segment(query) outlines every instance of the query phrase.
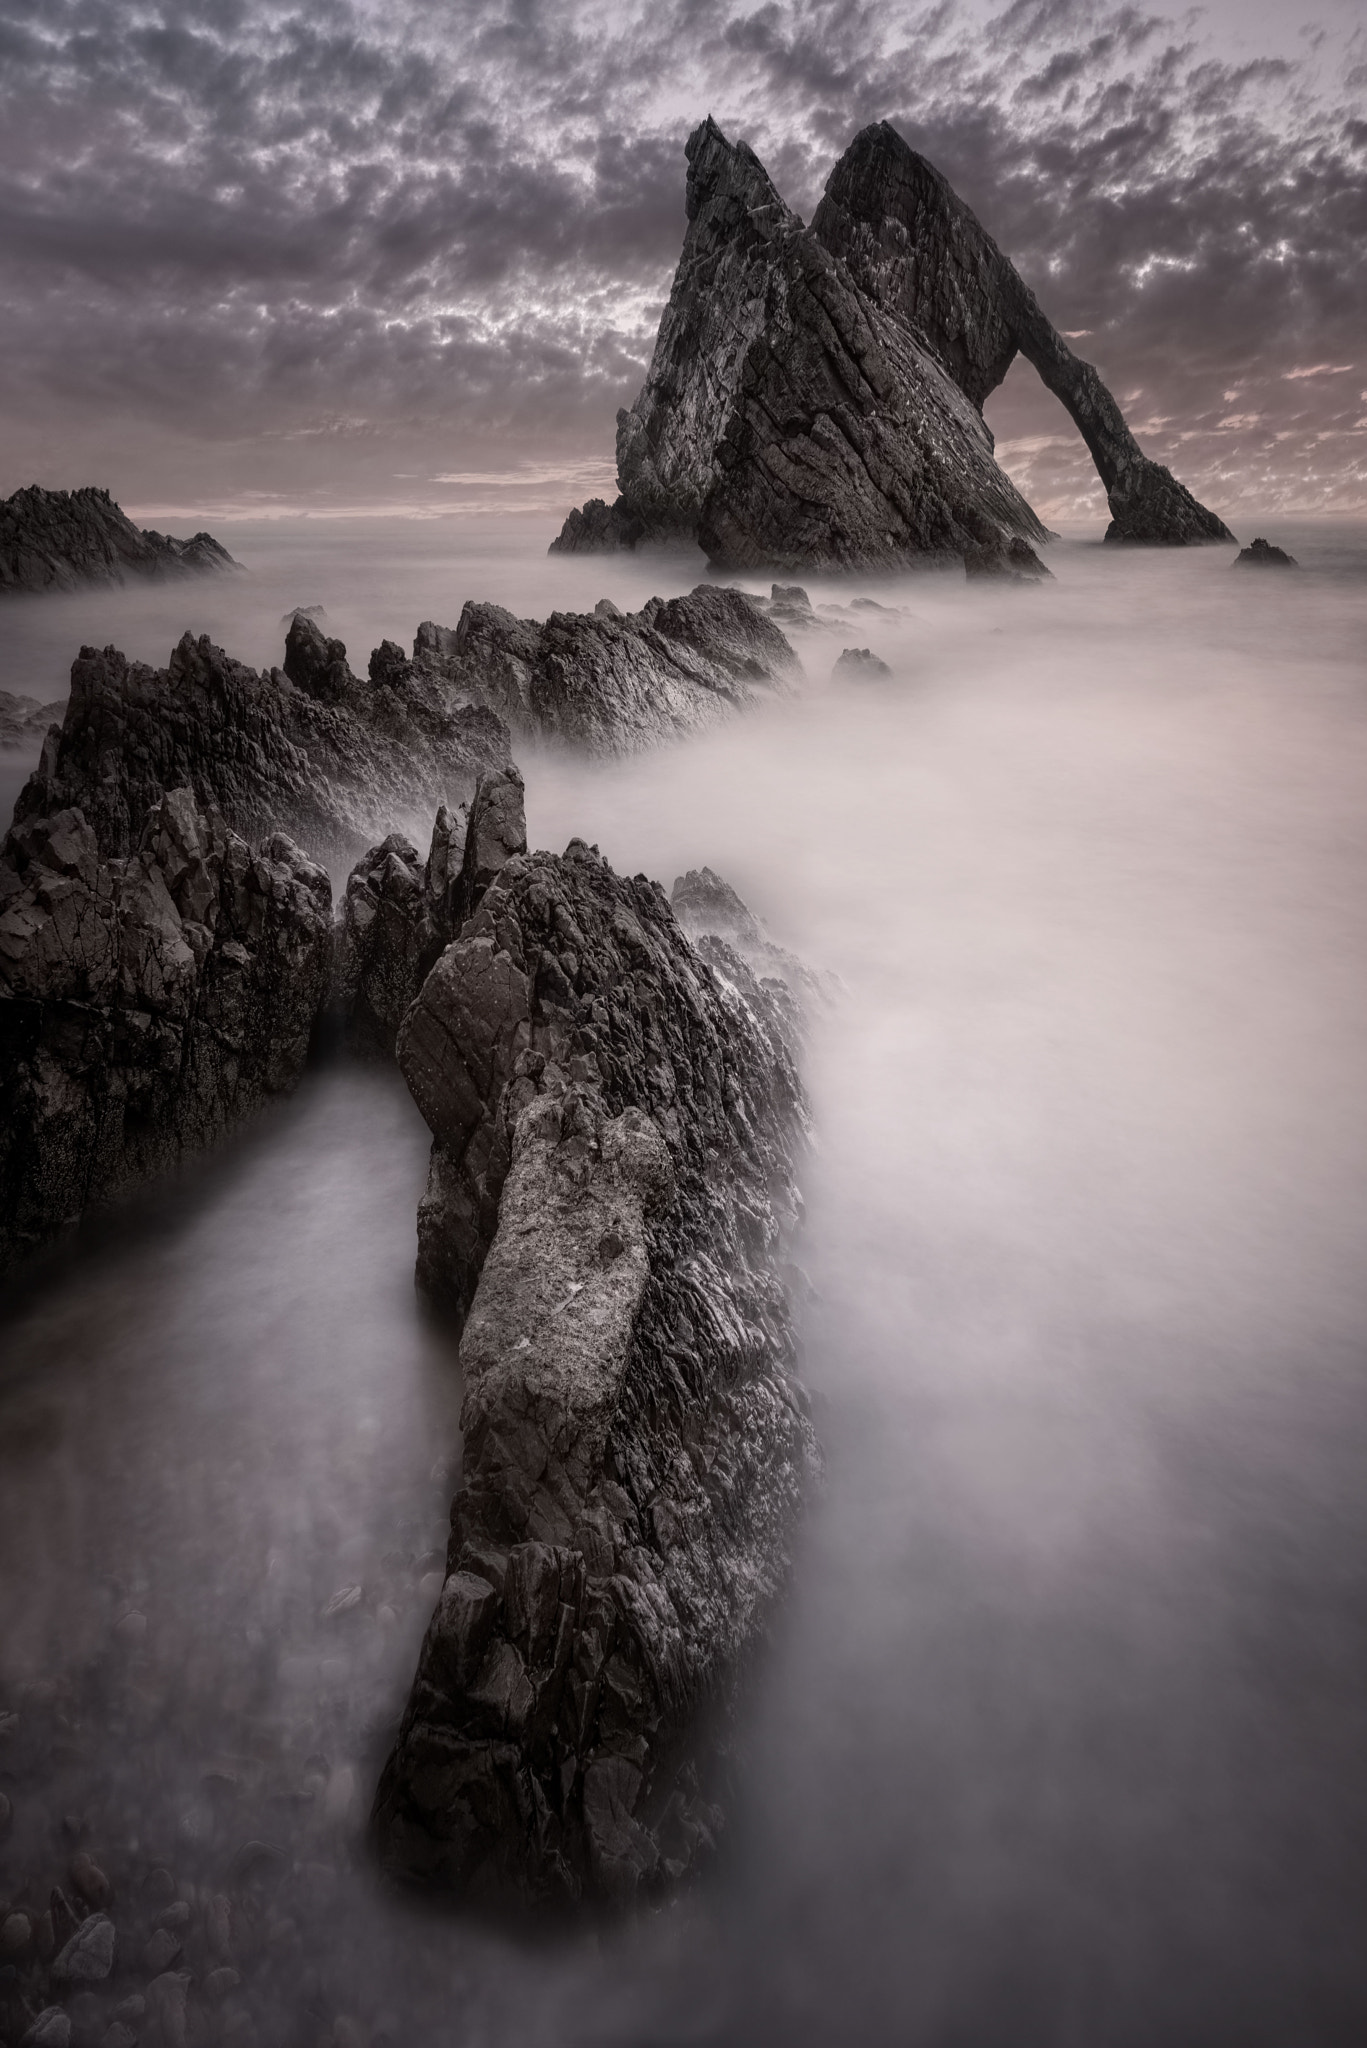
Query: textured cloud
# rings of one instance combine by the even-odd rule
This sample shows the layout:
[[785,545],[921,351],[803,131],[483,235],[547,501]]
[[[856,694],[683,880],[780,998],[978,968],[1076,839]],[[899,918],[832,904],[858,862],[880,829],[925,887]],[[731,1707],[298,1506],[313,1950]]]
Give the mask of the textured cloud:
[[[682,140],[705,110],[756,146],[791,203],[808,214],[834,158],[862,123],[885,116],[941,166],[1130,407],[1140,437],[1215,504],[1345,505],[1367,499],[1367,257],[1367,37],[1347,28],[1250,56],[1197,17],[1068,0],[897,5],[897,0],[639,0],[635,7],[522,0],[309,0],[11,0],[0,18],[0,402],[9,453],[0,482],[102,480],[139,501],[276,492],[282,501],[438,502],[461,494],[441,478],[512,470],[555,501],[555,468],[609,455],[613,413],[638,387],[682,232]],[[1019,369],[989,408],[1007,461],[1053,517],[1096,504],[1085,455],[1052,401]]]

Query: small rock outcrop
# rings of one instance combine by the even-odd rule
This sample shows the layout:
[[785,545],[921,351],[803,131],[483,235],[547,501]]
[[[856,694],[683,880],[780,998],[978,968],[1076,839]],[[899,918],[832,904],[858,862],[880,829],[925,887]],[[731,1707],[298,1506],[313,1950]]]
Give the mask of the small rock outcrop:
[[838,682],[852,680],[859,681],[876,680],[890,676],[892,671],[889,665],[866,648],[844,648],[833,667],[831,679]]
[[346,1039],[354,1051],[392,1057],[400,1023],[442,951],[450,944],[493,876],[513,854],[526,851],[524,787],[518,769],[510,767],[481,778],[471,805],[452,814],[446,805],[439,807],[426,862],[402,834],[393,834],[363,857],[348,879],[339,918],[335,995]]
[[327,876],[280,833],[252,848],[182,787],[153,804],[129,854],[112,860],[102,853],[95,831],[78,808],[26,819],[12,827],[0,850],[0,1267],[45,1243],[86,1210],[108,1203],[214,1141],[269,1097],[290,1089],[302,1071],[329,980],[332,944],[331,891]]
[[49,743],[15,810],[19,821],[79,807],[106,857],[131,854],[148,808],[171,788],[189,787],[198,806],[217,808],[234,830],[250,837],[286,829],[320,857],[353,857],[399,816],[440,803],[467,800],[481,771],[508,765],[508,732],[494,713],[454,691],[440,675],[405,664],[401,677],[373,682],[351,674],[343,646],[302,613],[293,616],[286,644],[286,667],[259,674],[202,637],[183,636],[163,670],[127,660],[117,649],[83,647],[72,669],[71,693],[59,737]]
[[638,612],[625,615],[605,599],[589,614],[552,613],[544,623],[518,619],[497,605],[467,602],[455,630],[425,622],[416,636],[412,667],[442,678],[495,712],[517,736],[557,742],[592,753],[619,754],[693,732],[789,683],[799,670],[794,652],[777,625],[742,591],[704,584],[678,599],[653,598]]
[[26,696],[0,691],[0,750],[16,751],[33,747],[40,742],[51,725],[60,722],[65,709],[64,699],[45,704]]
[[1294,557],[1262,537],[1258,537],[1239,553],[1233,566],[1241,566],[1267,568],[1286,568],[1298,566]]
[[207,531],[185,540],[134,526],[106,490],[89,487],[70,492],[45,490],[33,485],[0,502],[0,593],[68,590],[92,583],[121,584],[129,578],[159,579],[236,569],[240,566]]
[[566,552],[696,538],[717,567],[890,568],[957,556],[971,569],[1023,574],[1046,530],[997,465],[981,407],[1021,351],[1076,420],[1106,486],[1112,517],[1107,539],[1172,544],[1230,538],[1227,529],[1160,465],[1144,457],[1097,372],[1074,356],[1010,264],[946,181],[884,121],[860,132],[837,165],[809,229],[786,207],[751,149],[728,141],[710,118],[689,137],[686,240],[644,388],[632,408],[617,415],[618,500],[572,513],[553,548]]
[[453,1506],[447,1577],[424,1643],[408,1709],[377,1793],[374,1822],[383,1861],[393,1872],[495,1900],[623,1899],[673,1882],[707,1850],[721,1821],[707,1769],[709,1716],[721,1719],[787,1572],[791,1532],[816,1458],[809,1419],[790,1373],[794,1345],[780,1262],[798,1210],[795,1169],[806,1120],[783,1009],[731,945],[712,936],[706,958],[688,939],[656,884],[621,877],[578,840],[562,856],[514,854],[431,973],[398,1034],[399,1063],[434,1134],[432,1176],[420,1216],[420,1274],[462,1317],[464,1476]]

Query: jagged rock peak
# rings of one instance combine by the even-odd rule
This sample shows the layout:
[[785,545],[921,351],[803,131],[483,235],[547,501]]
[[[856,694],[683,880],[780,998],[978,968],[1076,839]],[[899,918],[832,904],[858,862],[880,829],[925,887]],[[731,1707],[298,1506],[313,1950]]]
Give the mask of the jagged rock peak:
[[1227,529],[1161,466],[1143,455],[1096,370],[1073,355],[1006,258],[944,178],[885,121],[862,130],[835,168],[810,230],[784,204],[751,150],[729,141],[710,118],[688,140],[688,231],[645,385],[631,410],[618,414],[618,499],[572,512],[553,548],[568,552],[697,538],[717,567],[884,568],[957,555],[970,568],[1022,573],[1021,552],[1007,547],[1045,537],[1039,521],[995,463],[980,406],[1021,350],[1070,411],[1096,462],[1113,512],[1108,539],[1172,544],[1228,538]]
[[73,492],[49,491],[32,485],[0,501],[0,593],[73,589],[86,582],[120,584],[129,576],[153,579],[240,568],[227,551],[209,533],[201,532],[186,540],[135,527],[105,489],[86,487]]

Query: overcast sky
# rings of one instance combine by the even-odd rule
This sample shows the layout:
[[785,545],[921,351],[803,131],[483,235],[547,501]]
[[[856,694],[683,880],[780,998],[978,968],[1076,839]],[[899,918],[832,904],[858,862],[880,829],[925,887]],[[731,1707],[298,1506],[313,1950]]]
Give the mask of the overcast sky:
[[[638,391],[681,240],[685,135],[707,111],[757,149],[788,201],[807,219],[831,165],[860,125],[887,117],[944,171],[1123,402],[1140,439],[1220,511],[1367,510],[1367,13],[1348,0],[1301,8],[1240,0],[1170,14],[1072,1],[900,0],[611,0],[308,0],[0,0],[0,409],[0,488],[102,482],[142,514],[497,503],[558,506],[611,487],[613,414]],[[1046,517],[1089,516],[1101,507],[1085,454],[1058,406],[1020,363],[988,408],[1003,459]]]

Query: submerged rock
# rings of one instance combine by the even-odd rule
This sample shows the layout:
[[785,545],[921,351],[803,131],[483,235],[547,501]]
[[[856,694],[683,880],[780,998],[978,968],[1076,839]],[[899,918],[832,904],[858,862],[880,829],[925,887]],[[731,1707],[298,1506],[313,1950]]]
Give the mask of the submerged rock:
[[325,635],[315,620],[296,612],[286,642],[286,668],[257,673],[202,637],[184,634],[164,670],[129,661],[116,649],[83,647],[73,666],[71,694],[59,737],[45,745],[40,765],[18,800],[15,816],[21,820],[79,807],[105,856],[127,857],[147,811],[169,789],[187,787],[199,806],[217,808],[234,830],[251,836],[287,829],[317,854],[355,853],[402,812],[468,798],[481,771],[508,763],[508,735],[498,717],[430,671],[412,671],[394,686],[359,679],[347,668],[344,644]]
[[1229,538],[1226,528],[1161,466],[1144,457],[1095,369],[1074,357],[1007,260],[943,178],[885,122],[861,131],[836,167],[809,229],[786,207],[751,149],[728,141],[710,118],[688,139],[687,236],[644,388],[632,408],[617,415],[618,501],[573,512],[553,548],[569,551],[696,538],[718,567],[889,568],[954,556],[979,570],[995,560],[1019,575],[1046,529],[997,465],[980,408],[1021,350],[1071,412],[1097,464],[1113,513],[1108,538],[1172,543]]
[[795,1170],[806,1118],[788,1033],[793,1014],[720,937],[704,959],[654,883],[620,876],[578,840],[562,856],[515,854],[428,978],[399,1032],[399,1062],[434,1134],[432,1177],[420,1215],[420,1275],[462,1318],[464,1475],[453,1506],[447,1577],[425,1639],[408,1709],[377,1793],[374,1827],[389,1869],[479,1896],[529,1901],[629,1895],[676,1880],[711,1843],[720,1820],[707,1779],[707,1713],[723,1713],[788,1570],[789,1538],[816,1455],[803,1400],[790,1376],[794,1338],[779,1264],[798,1212]]
[[785,688],[798,669],[797,657],[779,629],[744,592],[704,584],[676,599],[652,598],[638,613],[624,614],[604,600],[589,614],[552,613],[544,623],[518,619],[497,605],[468,602],[454,630],[426,623],[419,628],[412,661],[416,670],[441,676],[496,712],[515,734],[558,741],[590,752],[618,754],[696,730],[755,701],[762,692]]
[[38,1247],[89,1208],[111,1201],[218,1138],[268,1097],[292,1087],[305,1063],[315,1020],[327,990],[331,955],[331,892],[327,876],[280,833],[252,848],[181,788],[152,805],[133,851],[118,860],[103,856],[95,831],[78,808],[16,822],[0,848],[0,1266]]
[[129,577],[153,579],[238,569],[238,564],[212,536],[203,531],[186,540],[135,527],[104,489],[89,487],[70,492],[45,490],[33,485],[0,502],[0,592],[65,590],[91,583],[121,584]]
[[1253,540],[1249,546],[1241,550],[1233,566],[1268,567],[1280,568],[1298,566],[1295,559],[1282,549],[1270,543],[1262,536]]

